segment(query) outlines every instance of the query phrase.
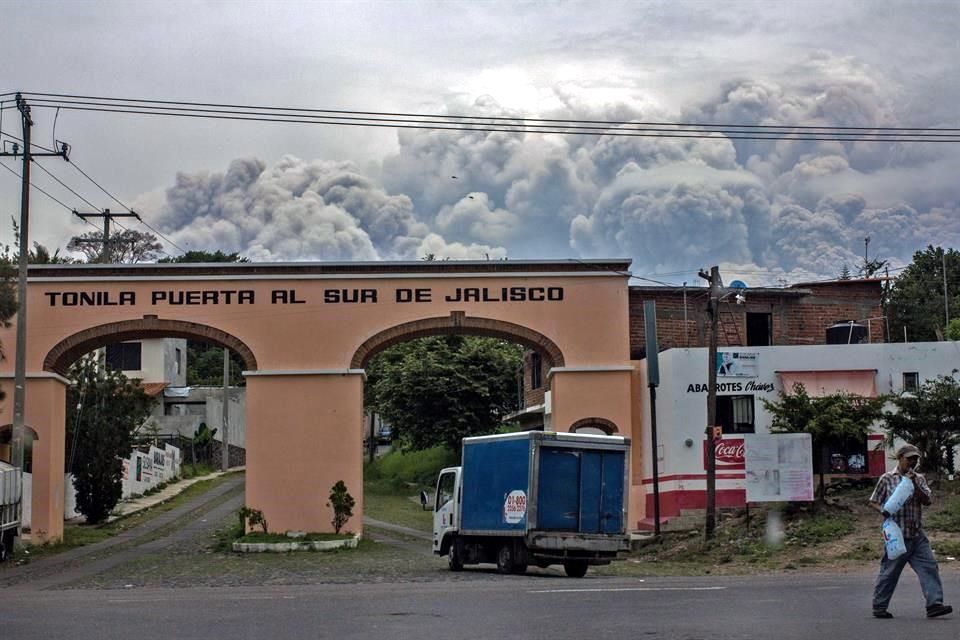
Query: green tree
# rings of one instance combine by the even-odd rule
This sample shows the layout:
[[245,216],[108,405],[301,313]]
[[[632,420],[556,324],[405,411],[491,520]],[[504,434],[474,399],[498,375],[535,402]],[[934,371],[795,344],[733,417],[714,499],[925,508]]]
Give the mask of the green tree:
[[952,318],[947,326],[946,336],[948,340],[955,341],[960,340],[960,318]]
[[[123,263],[129,263],[150,262],[156,260],[161,254],[163,246],[154,234],[130,229],[126,229],[112,235],[108,247],[104,247],[102,243],[102,233],[98,231],[92,231],[73,237],[68,244],[68,250],[80,253],[90,262]],[[91,240],[96,242],[81,242]]]
[[935,341],[943,338],[945,331],[944,278],[943,264],[945,259],[950,309],[960,309],[960,253],[952,249],[945,250],[939,247],[928,246],[925,250],[916,252],[911,263],[896,280],[890,292],[889,311],[891,338],[895,341],[902,341],[905,327],[909,341]]
[[851,273],[847,264],[846,263],[842,265],[842,269],[838,277],[839,280],[850,280],[852,277]]
[[250,261],[238,253],[227,253],[217,250],[216,252],[202,251],[189,251],[179,256],[162,258],[157,263],[246,263]]
[[[223,384],[223,348],[217,345],[189,340],[187,352],[187,386],[219,386]],[[246,383],[242,373],[245,367],[243,360],[234,352],[230,350],[230,386],[241,386]]]
[[68,388],[66,441],[69,446],[65,469],[74,475],[77,492],[77,507],[90,524],[103,522],[121,497],[122,458],[129,456],[132,446],[132,435],[149,415],[154,399],[147,396],[142,387],[119,372],[99,367],[95,358],[85,357],[74,364],[69,375],[77,383]]
[[866,398],[842,392],[812,398],[801,383],[795,383],[791,394],[780,392],[779,401],[760,400],[773,417],[770,429],[771,433],[810,433],[815,457],[815,469],[819,469],[819,497],[825,499],[825,453],[830,444],[841,443],[850,439],[865,440],[871,426],[881,418],[886,397]]
[[366,408],[380,414],[408,448],[415,450],[426,449],[441,444],[458,453],[462,437],[493,433],[502,423],[505,416],[517,408],[517,372],[522,362],[522,348],[501,340],[468,336],[442,336],[417,339],[388,348],[367,365]]
[[888,444],[893,445],[895,438],[916,445],[922,452],[924,470],[934,473],[954,470],[953,450],[955,446],[960,445],[960,384],[952,374],[924,382],[916,392],[891,398],[896,410],[884,412],[884,416]]

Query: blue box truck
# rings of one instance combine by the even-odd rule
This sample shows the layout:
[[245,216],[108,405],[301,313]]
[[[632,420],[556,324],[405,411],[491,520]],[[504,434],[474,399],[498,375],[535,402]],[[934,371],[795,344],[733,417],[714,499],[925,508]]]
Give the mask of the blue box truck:
[[462,466],[442,470],[437,483],[433,523],[433,552],[447,557],[451,571],[460,571],[465,564],[495,563],[501,573],[524,573],[530,563],[543,568],[560,563],[569,577],[583,577],[589,566],[607,564],[629,549],[625,502],[628,493],[630,440],[624,437],[534,431],[463,439]]

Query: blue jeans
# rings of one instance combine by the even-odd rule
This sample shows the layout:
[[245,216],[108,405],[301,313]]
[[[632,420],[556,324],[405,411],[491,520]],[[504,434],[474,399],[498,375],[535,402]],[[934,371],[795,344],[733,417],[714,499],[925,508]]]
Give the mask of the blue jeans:
[[877,578],[873,598],[873,610],[886,610],[893,595],[903,568],[908,562],[917,575],[928,607],[943,603],[943,591],[937,563],[934,557],[927,536],[921,531],[916,537],[905,539],[906,553],[894,560],[890,560],[885,552],[881,562],[880,571]]

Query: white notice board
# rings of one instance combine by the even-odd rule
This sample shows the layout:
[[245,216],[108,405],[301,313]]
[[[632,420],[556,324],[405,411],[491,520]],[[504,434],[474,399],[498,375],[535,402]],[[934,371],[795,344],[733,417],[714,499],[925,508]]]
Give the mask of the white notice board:
[[744,443],[746,502],[813,501],[812,443],[810,434],[802,433],[792,434],[744,434]]

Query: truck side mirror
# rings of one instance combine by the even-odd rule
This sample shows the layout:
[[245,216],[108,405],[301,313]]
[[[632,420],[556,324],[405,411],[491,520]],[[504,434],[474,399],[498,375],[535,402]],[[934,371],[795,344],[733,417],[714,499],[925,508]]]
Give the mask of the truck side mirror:
[[428,497],[425,491],[421,490],[420,495],[420,502],[423,510],[428,510]]

